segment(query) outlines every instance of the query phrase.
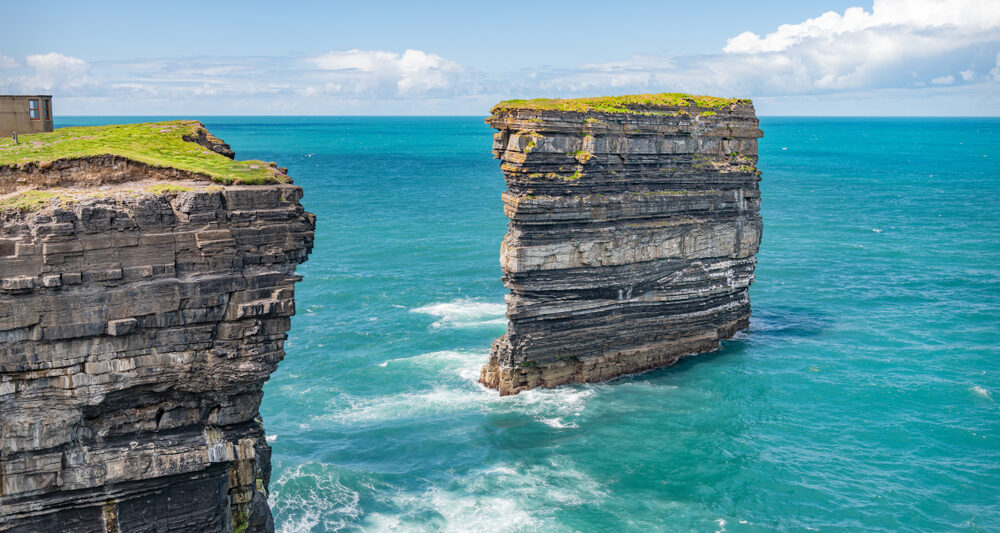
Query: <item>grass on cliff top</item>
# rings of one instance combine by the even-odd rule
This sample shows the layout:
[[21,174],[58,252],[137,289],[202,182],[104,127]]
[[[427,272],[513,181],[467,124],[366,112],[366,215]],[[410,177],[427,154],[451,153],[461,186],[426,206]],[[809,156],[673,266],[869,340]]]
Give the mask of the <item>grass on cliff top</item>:
[[49,192],[34,190],[28,190],[4,199],[0,199],[0,212],[7,210],[32,211],[41,208],[50,203],[51,200],[57,196]]
[[22,166],[29,163],[45,163],[57,160],[106,155],[120,156],[156,167],[172,168],[206,175],[214,181],[225,184],[259,184],[285,182],[287,178],[268,163],[256,160],[234,161],[194,142],[183,140],[184,136],[195,137],[205,128],[200,122],[191,120],[176,120],[163,122],[116,125],[60,128],[52,132],[21,135],[17,146],[11,138],[0,139],[0,166]]
[[492,108],[492,113],[516,109],[551,110],[573,112],[595,112],[637,114],[645,113],[640,108],[657,107],[683,107],[692,106],[706,108],[722,108],[737,104],[751,104],[750,99],[726,98],[676,93],[650,94],[594,97],[567,99],[558,99],[544,98],[525,100],[509,100],[501,102]]

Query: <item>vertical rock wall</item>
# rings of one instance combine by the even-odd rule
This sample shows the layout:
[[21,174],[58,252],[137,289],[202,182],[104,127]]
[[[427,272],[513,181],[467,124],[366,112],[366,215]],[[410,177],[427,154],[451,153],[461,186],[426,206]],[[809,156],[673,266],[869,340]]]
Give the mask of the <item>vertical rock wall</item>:
[[217,187],[203,182],[189,192],[93,198],[29,213],[10,211],[0,215],[0,516],[0,531],[136,532],[141,531],[272,531],[266,497],[270,471],[270,453],[258,413],[263,385],[284,355],[283,346],[294,310],[295,265],[305,261],[312,247],[314,218],[299,205],[302,189],[291,185]]
[[495,341],[488,364],[482,369],[481,382],[505,395],[537,387],[550,387],[571,382],[595,382],[671,364],[683,356],[717,349],[720,341],[747,327],[750,313],[749,295],[761,233],[757,139],[762,135],[751,102],[734,100],[724,105],[642,105],[614,111],[587,110],[585,105],[564,106],[582,110],[564,111],[528,102],[496,106],[487,122],[499,131],[494,135],[494,155],[501,160],[508,188],[502,197],[510,223],[501,251],[509,324],[506,334]]

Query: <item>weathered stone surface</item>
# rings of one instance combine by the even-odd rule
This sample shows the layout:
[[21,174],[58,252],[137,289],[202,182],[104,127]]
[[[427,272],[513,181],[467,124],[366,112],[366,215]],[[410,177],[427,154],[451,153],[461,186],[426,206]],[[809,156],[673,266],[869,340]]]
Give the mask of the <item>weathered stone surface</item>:
[[262,386],[284,355],[283,345],[294,309],[295,269],[311,252],[315,219],[300,206],[301,188],[290,185],[217,187],[206,183],[189,192],[93,198],[36,212],[0,214],[0,518],[0,531],[230,531],[246,523],[251,531],[273,530],[266,497],[270,473],[270,453],[258,413]]
[[508,330],[493,346],[489,363],[482,368],[481,382],[505,395],[536,387],[549,387],[572,382],[595,382],[671,364],[683,356],[717,349],[720,342],[748,325],[750,309],[749,295],[761,233],[757,139],[762,135],[751,103],[743,100],[720,108],[653,107],[634,113],[580,112],[498,107],[486,122],[498,130],[494,137],[494,155],[501,160],[508,188],[502,198],[511,224],[500,250],[504,284],[512,291],[507,298]]

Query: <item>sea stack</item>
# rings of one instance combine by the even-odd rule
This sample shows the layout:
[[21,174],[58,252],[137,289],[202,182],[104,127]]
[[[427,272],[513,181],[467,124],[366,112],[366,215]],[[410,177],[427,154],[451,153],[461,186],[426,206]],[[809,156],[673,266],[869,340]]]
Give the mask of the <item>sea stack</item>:
[[663,94],[559,100],[549,99],[505,101],[495,106],[487,123],[495,128],[493,154],[500,160],[507,187],[502,199],[510,223],[500,251],[503,280],[507,288],[508,331],[494,342],[489,361],[482,369],[480,382],[505,394],[575,382],[596,382],[672,364],[683,356],[716,350],[722,341],[750,324],[750,291],[761,234],[757,139],[763,135],[750,100],[667,93]]
[[283,346],[294,310],[295,269],[312,251],[314,217],[299,204],[303,189],[290,183],[284,169],[262,161],[232,161],[230,148],[193,121],[94,128],[69,128],[20,140],[35,147],[34,155],[8,142],[0,150],[0,242],[0,531],[63,531],[105,533],[140,531],[273,531],[266,495],[270,473],[270,451],[258,412],[263,385],[284,355]]

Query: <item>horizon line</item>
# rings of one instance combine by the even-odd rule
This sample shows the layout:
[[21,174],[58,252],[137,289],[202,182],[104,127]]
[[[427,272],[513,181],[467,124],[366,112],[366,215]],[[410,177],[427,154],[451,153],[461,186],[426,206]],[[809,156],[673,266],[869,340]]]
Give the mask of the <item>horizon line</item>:
[[[57,121],[61,118],[100,118],[161,117],[171,117],[175,118],[192,117],[274,117],[297,118],[485,118],[492,115],[486,114],[481,115],[475,114],[436,115],[428,114],[315,114],[311,115],[291,114],[205,114],[194,113],[190,114],[76,114],[54,115],[53,119]],[[1000,115],[839,115],[785,114],[758,114],[757,118],[902,118],[965,118],[988,119],[1000,118]]]

